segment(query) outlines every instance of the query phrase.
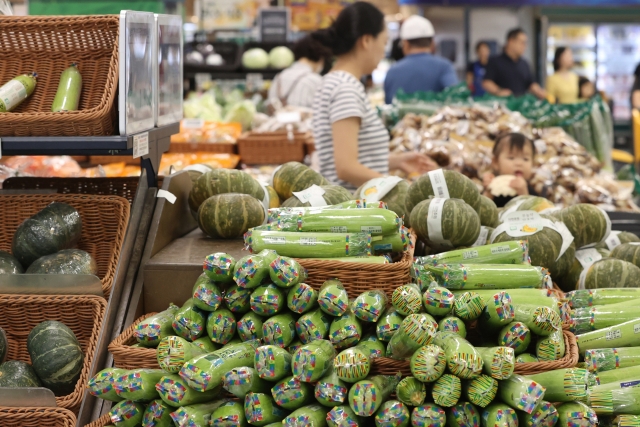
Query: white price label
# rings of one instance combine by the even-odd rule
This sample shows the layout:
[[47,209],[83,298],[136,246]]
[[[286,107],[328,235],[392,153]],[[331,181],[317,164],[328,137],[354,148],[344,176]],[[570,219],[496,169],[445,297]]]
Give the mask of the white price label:
[[285,245],[286,243],[286,238],[284,237],[264,236],[263,239],[265,243],[275,245]]
[[187,129],[198,130],[202,129],[204,127],[205,121],[204,119],[193,118],[191,119],[183,119],[181,124],[183,129]]
[[313,246],[317,245],[317,238],[313,237],[300,237],[299,244],[303,246]]
[[448,199],[450,197],[443,170],[442,169],[438,169],[428,173],[431,183],[435,198],[439,198]]
[[296,124],[301,122],[302,120],[300,112],[294,112],[296,111],[292,112],[278,112],[276,115],[276,119],[279,123],[286,124]]
[[488,233],[488,229],[486,226],[482,226],[478,237],[476,241],[472,246],[473,247],[486,245],[489,237]]
[[635,326],[634,324],[634,334],[636,334],[640,333],[640,324],[636,324]]
[[609,250],[611,251],[621,244],[621,242],[619,238],[620,231],[612,231],[605,241],[606,244]]
[[462,253],[463,257],[464,260],[478,258],[479,254],[477,250],[468,250],[470,251],[465,251]]
[[361,232],[365,233],[376,234],[381,234],[382,232],[382,227],[380,226],[361,226]]
[[375,178],[367,182],[363,187],[358,196],[368,202],[378,202],[394,188],[397,184],[403,180],[402,178],[394,176],[386,176],[388,177]]
[[492,241],[500,234],[505,232],[512,237],[523,237],[532,235],[545,228],[550,228],[559,233],[560,232],[552,221],[542,218],[536,211],[517,211],[507,214],[503,219],[503,224],[497,227],[492,234],[491,241]]
[[445,203],[448,199],[440,198],[431,199],[428,211],[427,228],[430,242],[431,241],[438,244],[451,245],[449,241],[444,239],[442,229],[442,216]]
[[607,341],[618,339],[622,337],[621,330],[619,329],[615,329],[613,330],[607,331],[605,337]]
[[157,193],[157,198],[165,198],[169,203],[174,204],[177,199],[175,195],[168,191],[160,189]]
[[133,158],[138,158],[149,154],[149,132],[139,134],[133,136]]
[[319,186],[314,184],[307,189],[299,192],[293,192],[293,195],[299,199],[301,203],[309,203],[313,207],[328,206],[323,196],[326,191]]
[[582,249],[575,252],[575,257],[584,269],[588,268],[594,263],[602,259],[602,255],[594,248],[590,248],[586,249]]
[[330,232],[335,233],[347,233],[348,231],[346,226],[331,226],[330,228]]

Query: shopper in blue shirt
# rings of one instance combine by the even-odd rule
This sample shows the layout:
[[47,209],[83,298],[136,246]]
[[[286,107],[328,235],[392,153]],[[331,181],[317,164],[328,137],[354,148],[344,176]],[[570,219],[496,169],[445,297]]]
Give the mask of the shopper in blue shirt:
[[488,43],[484,41],[477,42],[476,49],[477,61],[470,63],[467,69],[467,83],[474,96],[482,96],[486,93],[483,88],[482,84],[486,71],[486,67],[491,53],[490,48]]
[[420,91],[440,92],[447,87],[455,85],[458,81],[455,71],[451,62],[446,59],[432,55],[433,38],[435,33],[433,26],[426,18],[415,15],[408,18],[401,27],[400,36],[405,57],[389,69],[384,83],[385,95],[385,103],[390,104],[398,91],[402,89],[405,93],[411,94]]

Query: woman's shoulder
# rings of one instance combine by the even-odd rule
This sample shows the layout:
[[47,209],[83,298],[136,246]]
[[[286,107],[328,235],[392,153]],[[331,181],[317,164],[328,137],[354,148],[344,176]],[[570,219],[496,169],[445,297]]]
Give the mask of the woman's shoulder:
[[332,96],[338,93],[348,93],[360,95],[365,95],[364,87],[361,82],[357,80],[354,76],[346,72],[340,71],[334,71],[325,75],[322,79],[322,90]]

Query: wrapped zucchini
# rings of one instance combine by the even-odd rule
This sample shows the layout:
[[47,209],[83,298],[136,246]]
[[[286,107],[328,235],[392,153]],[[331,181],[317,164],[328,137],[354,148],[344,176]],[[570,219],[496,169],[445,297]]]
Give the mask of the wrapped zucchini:
[[478,427],[481,423],[481,417],[475,406],[468,402],[462,402],[449,409],[447,416],[447,423],[449,427]]
[[417,426],[442,427],[446,426],[446,412],[440,407],[432,403],[427,403],[422,405],[421,405],[414,408],[411,415],[411,426]]
[[246,341],[263,338],[263,318],[254,312],[252,311],[247,313],[237,322],[237,326],[236,328],[238,335],[242,341]]
[[585,289],[568,292],[566,295],[569,300],[571,307],[575,309],[596,306],[614,304],[640,298],[640,288],[603,288],[601,289]]
[[520,411],[518,413],[519,423],[519,427],[554,427],[558,420],[558,412],[553,404],[546,401],[541,401],[537,408],[530,414]]
[[173,427],[173,422],[170,415],[174,409],[172,406],[168,405],[160,399],[150,402],[143,414],[142,427]]
[[205,311],[215,311],[222,304],[222,294],[216,283],[209,278],[204,272],[197,279],[192,290],[192,298],[196,307]]
[[588,370],[579,368],[569,368],[567,369],[560,369],[533,375],[528,375],[527,378],[531,379],[546,388],[545,398],[553,402],[587,401]]
[[116,427],[136,427],[142,424],[145,407],[143,404],[128,400],[124,400],[114,405],[109,413],[111,421]]
[[431,286],[423,293],[423,302],[427,313],[433,316],[446,316],[453,310],[455,299],[455,295],[446,288],[438,286]]
[[516,411],[507,405],[500,403],[494,403],[485,408],[482,414],[482,427],[518,427],[518,417]]
[[221,405],[212,412],[209,424],[210,426],[221,427],[248,427],[248,424],[245,415],[243,403],[239,402],[230,401]]
[[205,330],[206,322],[206,313],[196,307],[193,298],[191,298],[175,313],[172,326],[176,334],[189,341],[193,341],[201,336]]
[[333,209],[311,210],[292,212],[279,212],[276,228],[282,231],[295,232],[356,233],[367,233],[381,236],[399,232],[402,222],[393,211],[387,209],[373,208],[366,208],[362,209]]
[[361,294],[357,297],[353,306],[353,311],[356,317],[365,322],[377,322],[384,311],[387,305],[388,300],[385,292],[380,290],[371,290],[373,291],[368,291]]
[[434,343],[439,346],[444,350],[447,360],[447,365],[450,372],[459,377],[465,379],[471,379],[479,376],[482,371],[483,365],[483,360],[480,355],[470,343],[455,333],[445,332],[438,332],[435,337]]
[[124,399],[117,395],[114,386],[116,379],[126,374],[127,370],[116,368],[106,368],[99,372],[89,380],[88,385],[89,393],[92,395],[108,401],[118,402]]
[[327,407],[339,406],[346,403],[348,388],[347,384],[341,380],[334,369],[329,371],[329,373],[320,379],[315,386],[315,399],[321,404]]
[[166,373],[159,369],[137,369],[128,371],[123,375],[119,377],[115,380],[114,387],[117,395],[123,399],[138,402],[149,402],[160,397],[155,387],[158,382]]
[[577,425],[584,427],[596,427],[598,424],[598,418],[595,411],[588,406],[580,402],[572,402],[568,403],[564,403],[556,407],[558,414],[558,421],[556,424],[557,427],[573,427]]
[[204,273],[214,282],[229,283],[233,281],[233,272],[235,267],[236,261],[232,256],[226,253],[218,252],[205,257],[203,268]]
[[263,341],[267,344],[275,345],[282,348],[288,347],[295,337],[295,319],[291,313],[281,313],[266,320],[263,324],[262,329]]
[[171,417],[176,427],[206,426],[209,422],[212,414],[217,408],[229,402],[229,399],[221,399],[206,403],[203,403],[180,407],[170,414]]
[[237,398],[244,398],[245,395],[250,392],[259,393],[265,393],[270,390],[271,384],[259,377],[258,373],[253,367],[242,367],[234,368],[224,373],[223,380],[223,388]]
[[635,379],[640,378],[640,366],[636,365],[629,367],[606,371],[599,372],[597,375],[597,383],[601,385],[609,384],[610,383],[627,381],[631,379]]
[[498,289],[527,288],[551,288],[550,278],[543,268],[524,264],[519,265],[469,264],[448,264],[444,265],[428,266],[429,271],[441,286],[451,289],[462,289],[467,290],[493,288]]
[[321,309],[326,313],[333,316],[340,316],[347,312],[349,308],[349,300],[347,292],[341,282],[337,279],[332,279],[324,282],[320,289],[318,296],[318,303]]
[[374,421],[377,427],[409,427],[410,415],[408,408],[403,403],[396,400],[390,400],[385,402],[384,402],[374,417]]
[[483,372],[493,378],[499,380],[503,380],[508,378],[513,374],[515,367],[515,356],[512,348],[502,346],[504,347],[494,347],[488,348],[480,347],[476,347],[476,350],[482,359],[483,361]]
[[326,426],[326,419],[329,409],[321,405],[315,404],[311,404],[303,407],[295,411],[285,418],[282,422],[283,425],[293,427],[319,427]]
[[590,332],[576,336],[579,350],[583,356],[586,350],[613,347],[633,347],[640,346],[640,336],[637,332],[640,328],[640,319],[637,319],[625,322],[618,325]]
[[349,405],[356,415],[367,417],[373,415],[379,409],[383,402],[387,401],[395,389],[400,380],[399,376],[390,376],[379,375],[372,376],[365,380],[360,381],[354,384],[350,389],[348,397]]
[[340,405],[332,408],[328,413],[326,419],[328,427],[346,427],[363,426],[366,421],[363,418],[356,415],[349,405]]
[[430,315],[423,313],[408,315],[403,321],[400,327],[388,343],[386,356],[399,360],[410,358],[416,350],[422,346],[430,343],[436,334],[437,324]]
[[291,257],[278,256],[269,264],[269,274],[272,282],[280,287],[286,288],[290,288],[306,280],[307,276],[306,269],[299,264],[300,263]]
[[384,342],[378,339],[374,332],[370,332],[364,334],[361,340],[357,345],[368,351],[371,358],[383,357],[385,353],[385,348],[386,346]]
[[271,388],[271,393],[276,404],[285,409],[290,410],[295,410],[312,402],[314,395],[314,389],[312,385],[302,382],[291,376],[281,380]]
[[265,345],[257,348],[255,352],[255,368],[260,378],[271,381],[277,381],[291,374],[291,356],[285,349],[272,345]]
[[236,320],[232,312],[225,308],[220,308],[209,313],[206,324],[206,331],[212,342],[223,345],[227,343],[232,339],[236,332],[237,326]]
[[636,366],[640,365],[640,347],[632,347],[630,348],[605,348],[589,350],[585,352],[584,358],[587,368],[590,372],[595,373]]
[[372,252],[377,255],[402,252],[406,252],[412,244],[410,234],[410,230],[403,226],[398,232],[382,236],[378,236],[379,240],[373,239],[372,237]]
[[175,373],[179,372],[183,365],[188,361],[196,357],[206,353],[207,352],[197,345],[188,341],[183,338],[175,336],[171,336],[162,339],[158,345],[156,355],[159,366],[166,372],[171,373]]
[[242,288],[237,285],[232,285],[234,286],[229,287],[225,292],[224,300],[225,304],[230,311],[234,313],[241,314],[247,313],[251,309],[250,300],[251,295],[252,291],[249,289]]
[[314,290],[311,286],[304,283],[299,283],[291,288],[287,295],[287,305],[290,310],[295,313],[302,314],[316,307],[318,298],[318,291]]
[[473,248],[455,250],[444,252],[439,254],[422,257],[417,257],[414,262],[418,264],[426,265],[449,264],[529,264],[528,246],[527,241],[522,241],[512,241],[472,247]]
[[531,341],[531,332],[525,324],[520,322],[512,322],[503,327],[498,336],[498,342],[500,346],[509,347],[514,350],[515,355],[518,355],[526,351]]
[[175,315],[179,308],[171,303],[170,307],[166,310],[146,318],[136,325],[133,335],[141,345],[147,347],[156,347],[159,343],[161,339],[167,336],[174,335],[172,324]]
[[518,304],[514,306],[514,320],[524,324],[534,333],[540,336],[548,336],[552,333],[561,330],[562,321],[558,313],[548,307],[542,306],[523,304]]
[[536,356],[530,353],[522,353],[516,357],[516,363],[535,363],[540,362],[540,359]]
[[293,375],[301,381],[308,382],[315,382],[328,373],[332,367],[334,358],[336,355],[336,351],[331,343],[326,340],[315,340],[299,348],[293,356]]
[[418,313],[422,310],[422,298],[419,287],[412,283],[400,286],[395,289],[392,294],[391,302],[398,313],[405,316]]
[[318,308],[301,316],[295,324],[297,335],[302,343],[306,344],[314,340],[322,339],[326,339],[328,335],[330,326],[332,321],[332,317],[319,308]]
[[461,391],[462,391],[460,378],[454,375],[448,374],[443,374],[434,384],[432,390],[432,397],[434,402],[441,407],[451,407],[457,404],[461,396]]
[[400,327],[404,318],[402,315],[400,315],[394,307],[392,307],[387,309],[387,310],[378,321],[376,324],[376,334],[379,340],[388,342],[393,336]]
[[[575,334],[580,334],[617,325],[624,322],[639,318],[640,304],[640,300],[633,300],[631,301],[614,304],[576,309],[571,313],[571,318],[572,332]],[[637,302],[637,304],[628,304],[631,302]]]
[[454,315],[462,319],[469,321],[479,318],[486,306],[486,303],[480,295],[474,292],[466,292],[457,296],[454,303],[453,311]]
[[409,376],[402,379],[396,387],[396,395],[399,401],[409,406],[415,407],[423,404],[426,397],[426,388],[424,383],[413,376]]
[[467,333],[465,323],[459,318],[454,316],[450,316],[442,319],[438,322],[438,331],[443,332],[451,332],[459,335],[463,338],[466,338]]
[[464,396],[469,402],[479,407],[484,408],[488,406],[496,397],[498,388],[498,381],[491,377],[484,374],[467,382],[464,387]]
[[208,336],[205,336],[193,341],[193,344],[198,346],[199,347],[207,353],[211,353],[219,348],[218,345],[214,344],[210,339]]
[[559,330],[546,337],[540,338],[536,344],[536,357],[541,361],[548,361],[560,359],[565,356],[566,349],[563,331]]
[[252,293],[250,299],[251,310],[257,314],[263,316],[271,316],[281,311],[284,307],[286,303],[285,295],[280,288],[272,284],[265,284],[257,287]]
[[243,288],[250,289],[256,288],[266,279],[270,276],[270,264],[275,260],[278,255],[274,250],[263,250],[256,254],[246,256],[237,261],[234,268],[233,279],[237,285]]
[[183,379],[178,374],[170,374],[162,377],[155,386],[162,400],[168,405],[178,407],[208,402],[215,399],[221,391],[221,386],[204,392],[199,392],[191,389]]
[[482,325],[492,329],[500,328],[513,321],[515,316],[514,309],[510,295],[505,291],[498,291],[489,298],[485,298],[486,306],[480,316],[480,321]]
[[349,311],[339,317],[334,318],[330,326],[329,337],[332,344],[339,350],[356,344],[360,341],[362,334],[362,327],[358,319],[353,312]]
[[266,249],[277,250],[279,255],[299,258],[334,257],[350,257],[371,255],[371,233],[336,233],[316,232],[302,233],[264,230],[257,227],[248,231],[245,235],[245,244],[254,253]]
[[368,349],[361,345],[341,351],[335,358],[333,364],[333,369],[337,377],[343,381],[350,383],[354,383],[362,380],[366,378],[371,368],[371,355]]
[[410,269],[410,277],[412,278],[413,282],[417,284],[422,292],[425,292],[428,288],[439,285],[433,275],[429,270],[427,266],[414,263]]
[[419,348],[411,357],[410,366],[412,375],[419,380],[426,383],[435,381],[442,376],[445,370],[447,362],[446,356],[443,349],[435,345],[427,345]]
[[265,426],[268,424],[276,422],[280,422],[287,416],[287,412],[283,409],[277,406],[271,395],[259,393],[254,393],[250,392],[245,396],[244,403],[245,417],[250,424],[257,426]]
[[515,374],[508,378],[499,382],[498,396],[502,402],[514,408],[525,412],[530,415],[542,400],[546,390],[543,386],[534,381],[519,375]]

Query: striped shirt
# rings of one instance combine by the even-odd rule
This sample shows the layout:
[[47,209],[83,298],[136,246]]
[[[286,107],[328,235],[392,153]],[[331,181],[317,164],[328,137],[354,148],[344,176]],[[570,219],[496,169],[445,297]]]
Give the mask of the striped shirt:
[[286,105],[312,108],[315,93],[322,83],[322,77],[318,74],[313,72],[310,66],[296,61],[294,64],[277,75],[271,85],[268,96],[270,100],[274,99],[286,98]]
[[364,88],[361,82],[349,73],[342,71],[328,73],[323,79],[322,85],[316,93],[313,105],[314,110],[313,119],[313,129],[315,145],[319,155],[320,173],[331,182],[353,191],[357,188],[353,184],[340,180],[336,172],[332,130],[332,124],[338,121],[353,117],[361,118],[361,124],[358,137],[358,161],[363,165],[382,174],[388,174],[389,166],[389,135],[381,120],[367,98]]

